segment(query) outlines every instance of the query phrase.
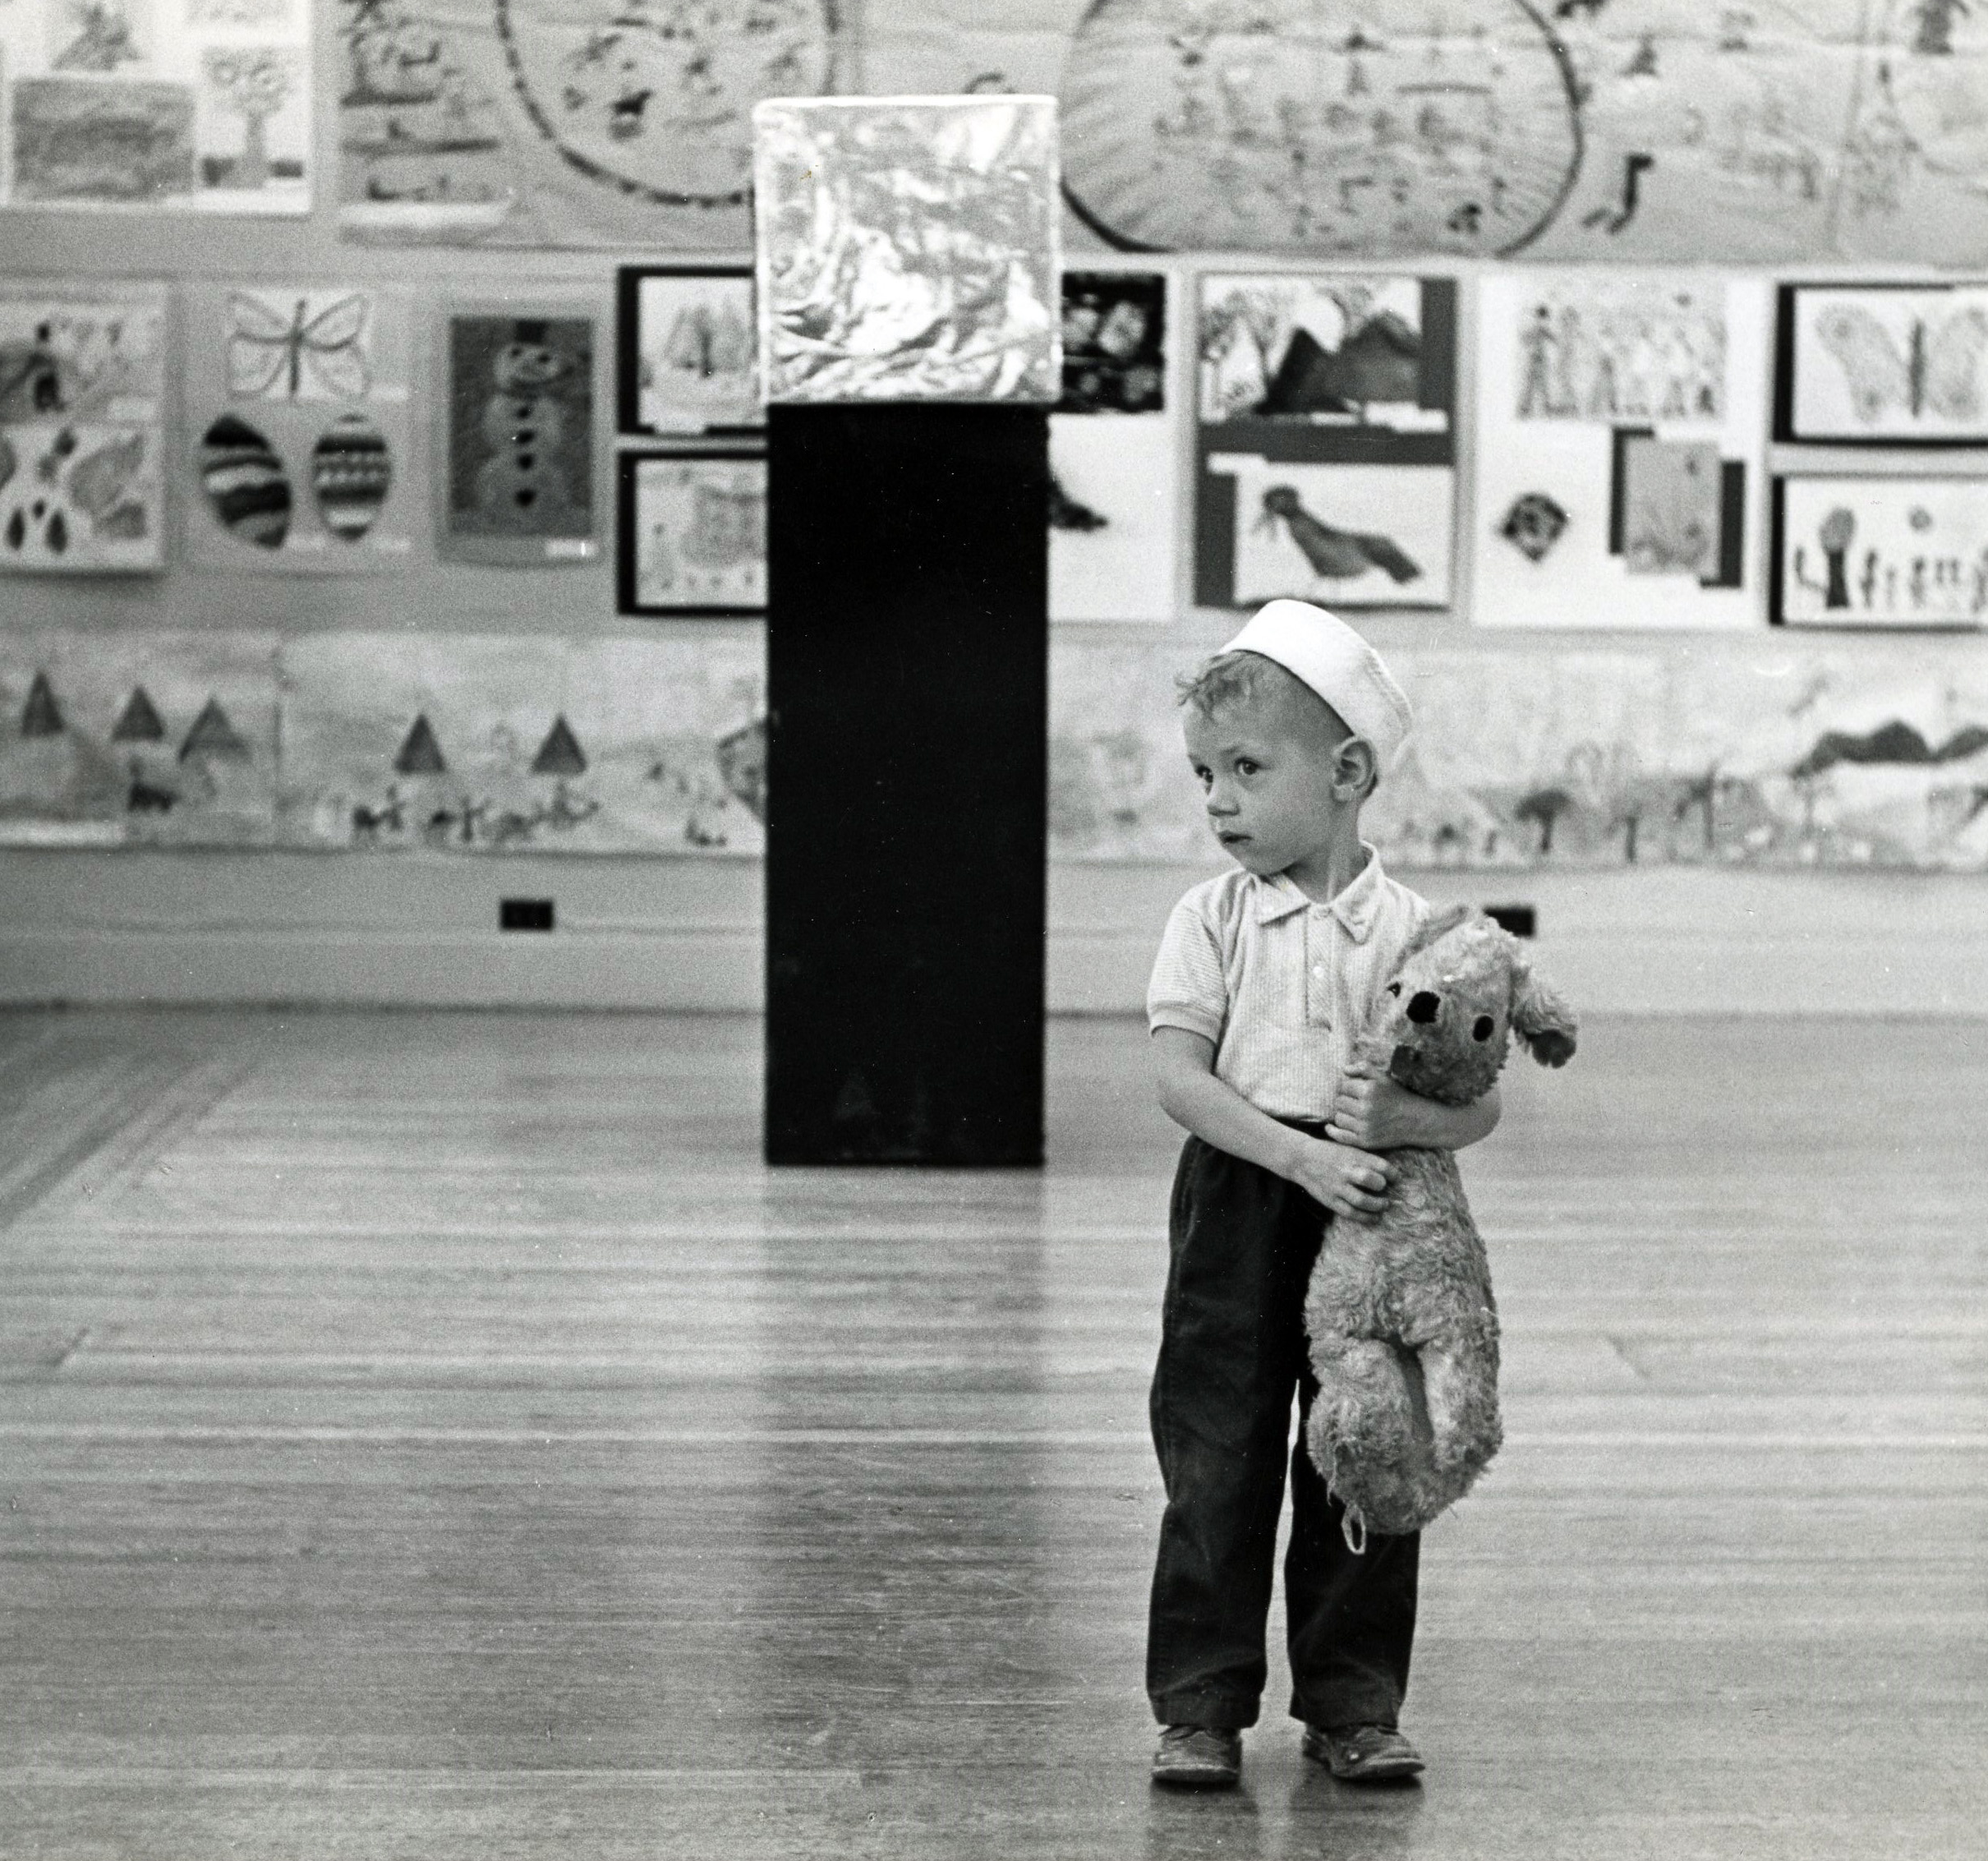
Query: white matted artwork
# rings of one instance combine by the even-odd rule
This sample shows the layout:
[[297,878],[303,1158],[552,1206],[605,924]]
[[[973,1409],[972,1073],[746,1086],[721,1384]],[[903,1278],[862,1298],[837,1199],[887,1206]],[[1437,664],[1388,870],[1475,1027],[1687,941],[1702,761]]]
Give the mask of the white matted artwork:
[[766,597],[766,465],[763,458],[712,452],[624,454],[619,458],[619,602],[624,614],[740,615],[763,613]]
[[710,0],[697,6],[627,7],[606,0],[337,0],[339,224],[347,237],[389,241],[745,253],[751,239],[752,105],[762,98],[839,90],[844,9],[831,0]]
[[1773,619],[1789,625],[1894,629],[1980,627],[1988,614],[1988,477],[1867,476],[1788,476],[1775,481],[1774,532],[1777,544],[1771,592]]
[[1783,636],[1775,649],[1753,648],[1737,659],[1679,656],[1668,668],[1671,767],[1676,781],[1674,858],[1700,864],[1835,869],[1988,870],[1988,675],[1977,660],[1930,659],[1923,650],[1880,647],[1853,654],[1798,647]]
[[191,559],[214,568],[314,574],[385,572],[406,563],[420,519],[410,391],[411,299],[404,290],[372,287],[242,283],[197,287],[188,292],[184,397],[191,463],[186,529]]
[[1788,261],[1929,261],[1978,269],[1988,257],[1988,206],[1977,184],[1988,156],[1979,99],[1988,88],[1988,19],[1974,0],[1778,0],[1772,7],[1690,0],[1318,0],[1236,7],[1224,0],[1110,0],[1084,11],[1061,67],[1067,187],[1074,214],[1114,248],[1273,251],[1379,260],[1433,254],[1623,265],[1776,265]]
[[1248,606],[1282,596],[1359,607],[1444,607],[1451,599],[1455,474],[1447,466],[1279,463],[1257,455],[1214,453],[1206,458],[1205,473],[1212,486],[1233,486],[1233,606]]
[[311,0],[23,0],[0,7],[0,116],[7,140],[0,164],[0,204],[58,209],[133,209],[259,214],[305,214],[312,200]]
[[1539,272],[1486,278],[1480,288],[1473,617],[1482,626],[1542,628],[1746,629],[1765,622],[1757,567],[1765,541],[1765,449],[1770,288],[1763,281],[1696,273],[1636,276]]
[[1056,402],[1061,391],[1056,127],[1053,99],[1001,94],[946,98],[780,99],[754,108],[757,301],[765,394],[770,402],[904,400]]
[[619,274],[618,297],[618,398],[619,431],[629,435],[660,436],[739,434],[763,430],[752,269],[740,266],[624,267]]
[[1988,288],[1957,285],[1916,284],[1906,286],[1783,286],[1780,301],[1777,438],[1795,442],[1894,445],[1988,445]]
[[0,634],[0,844],[249,846],[273,839],[277,774],[276,636],[261,632],[146,633],[99,630]]
[[535,636],[334,634],[293,639],[283,647],[284,743],[280,822],[283,843],[303,847],[444,853],[700,854],[758,851],[763,848],[765,757],[763,646],[757,640],[571,640]]
[[1052,620],[1165,621],[1176,607],[1176,422],[1167,380],[1167,277],[1157,272],[1067,271],[1063,276],[1062,397],[1050,417],[1050,614]]
[[16,282],[0,288],[0,569],[69,573],[157,569],[164,564],[163,381],[167,297],[164,287]]

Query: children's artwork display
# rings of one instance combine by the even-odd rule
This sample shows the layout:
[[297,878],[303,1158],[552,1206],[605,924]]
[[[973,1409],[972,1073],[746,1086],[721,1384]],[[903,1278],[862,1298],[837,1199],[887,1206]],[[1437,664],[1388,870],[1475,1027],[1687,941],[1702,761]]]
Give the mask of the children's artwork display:
[[1056,127],[1054,100],[1043,96],[984,95],[970,97],[775,99],[754,108],[757,298],[766,398],[783,403],[881,400],[1056,402],[1061,394]]
[[143,633],[71,631],[45,633],[0,632],[0,845],[251,846],[269,843],[274,832],[277,745],[275,636],[263,633]]
[[598,552],[595,486],[596,366],[596,318],[565,309],[537,313],[454,308],[445,319],[444,368],[445,385],[441,457],[446,461],[446,485],[439,513],[438,549],[445,559],[508,566],[588,561]]
[[311,21],[310,0],[15,0],[0,8],[1,203],[40,208],[118,208],[262,214],[305,214],[312,201]]
[[1764,504],[1762,443],[1766,411],[1768,301],[1764,283],[1697,274],[1542,273],[1486,277],[1480,288],[1474,620],[1488,626],[1556,628],[1746,628],[1760,620],[1755,583]]
[[1988,16],[1969,0],[1781,0],[1775,6],[1687,5],[1672,0],[1290,0],[1240,10],[1220,0],[1103,0],[1076,24],[1061,76],[1066,182],[1073,210],[1118,249],[1271,251],[1387,260],[1431,254],[1645,264],[1913,260],[1978,268],[1988,260],[1988,202],[1977,185],[1988,152],[1978,99],[1988,90]]
[[333,850],[619,854],[759,853],[764,845],[766,745],[763,645],[700,637],[693,640],[338,633],[293,639],[283,648],[284,716],[280,828],[283,845]]
[[1988,288],[1917,283],[1909,286],[1783,286],[1780,290],[1775,435],[1783,441],[1881,445],[1988,445]]
[[1162,621],[1174,609],[1176,426],[1167,383],[1167,280],[1163,273],[1089,270],[1065,272],[1062,286],[1062,395],[1051,417],[1050,612],[1052,620]]
[[237,284],[192,288],[187,293],[185,410],[195,494],[186,500],[189,555],[206,567],[311,574],[380,572],[400,567],[411,552],[416,498],[409,381],[411,308],[408,293],[393,288]]
[[1880,476],[1789,476],[1775,481],[1774,512],[1774,568],[1770,616],[1778,624],[1825,627],[1909,629],[1981,626],[1988,613],[1988,478]]
[[751,108],[760,99],[837,90],[840,10],[829,0],[711,0],[708,5],[627,7],[588,0],[338,0],[340,224],[349,237],[532,246],[628,246],[702,251],[746,248],[750,241]]
[[1351,608],[1447,606],[1451,598],[1455,489],[1456,286],[1453,280],[1380,274],[1204,274],[1199,279],[1194,598],[1202,606],[1249,606],[1285,595]]
[[0,287],[0,569],[61,573],[150,570],[163,565],[163,379],[167,298],[164,287],[14,283]]
[[[1389,652],[1416,713],[1415,731],[1363,815],[1363,831],[1392,869],[1590,870],[1674,865],[1766,868],[1988,870],[1988,671],[1976,661],[1930,663],[1923,652],[1806,650],[1761,637],[1651,655],[1622,652]],[[1183,750],[1173,683],[1194,656],[1174,649],[1058,640],[1052,652],[1052,855],[1064,861],[1170,860],[1219,864]]]
[[757,334],[751,267],[624,267],[619,274],[618,312],[618,426],[624,435],[706,436],[752,433],[764,429],[764,416],[759,391]]
[[619,457],[619,601],[621,612],[632,615],[746,615],[764,613],[766,597],[766,460],[735,453],[683,451],[667,454],[624,454]]

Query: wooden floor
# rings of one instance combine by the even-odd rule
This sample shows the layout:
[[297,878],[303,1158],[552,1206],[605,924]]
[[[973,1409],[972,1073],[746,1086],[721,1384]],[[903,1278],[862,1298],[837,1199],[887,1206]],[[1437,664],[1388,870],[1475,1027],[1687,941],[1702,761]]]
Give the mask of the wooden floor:
[[758,1024],[719,1018],[76,1013],[0,1015],[0,1831],[6,1857],[571,1858],[838,1855],[1402,1858],[1941,1858],[1988,1854],[1988,1030],[1969,1024],[1604,1022],[1566,1075],[1513,1071],[1506,1127],[1466,1164],[1506,1311],[1508,1447],[1476,1497],[1429,1533],[1410,1727],[1430,1762],[1423,1787],[1377,1795],[1339,1787],[1300,1759],[1277,1676],[1239,1796],[1185,1800],[1149,1790],[1142,1616],[1160,1496],[1144,1424],[1173,1138],[1146,1101],[1136,1027],[1064,1022],[1052,1030],[1052,1163],[1042,1175],[768,1172],[756,1162]]

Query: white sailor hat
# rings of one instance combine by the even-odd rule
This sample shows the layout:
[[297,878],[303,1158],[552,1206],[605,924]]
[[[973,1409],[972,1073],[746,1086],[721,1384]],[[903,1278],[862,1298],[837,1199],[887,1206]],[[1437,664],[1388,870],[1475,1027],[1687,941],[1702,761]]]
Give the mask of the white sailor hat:
[[1412,712],[1407,698],[1374,647],[1362,636],[1334,615],[1310,603],[1282,597],[1265,604],[1222,650],[1256,653],[1284,667],[1327,702],[1355,733],[1370,744],[1383,771],[1392,765],[1412,726]]

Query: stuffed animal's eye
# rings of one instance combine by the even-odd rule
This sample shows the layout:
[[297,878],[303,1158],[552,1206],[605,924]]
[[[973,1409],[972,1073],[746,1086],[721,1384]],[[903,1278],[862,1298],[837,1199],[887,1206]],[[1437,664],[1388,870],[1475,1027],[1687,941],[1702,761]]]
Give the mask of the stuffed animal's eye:
[[1388,983],[1387,991],[1391,996],[1397,997],[1402,993],[1402,983],[1397,980]]
[[1495,1025],[1493,1019],[1489,1016],[1479,1016],[1474,1023],[1472,1031],[1474,1039],[1480,1043],[1488,1040],[1493,1033]]

